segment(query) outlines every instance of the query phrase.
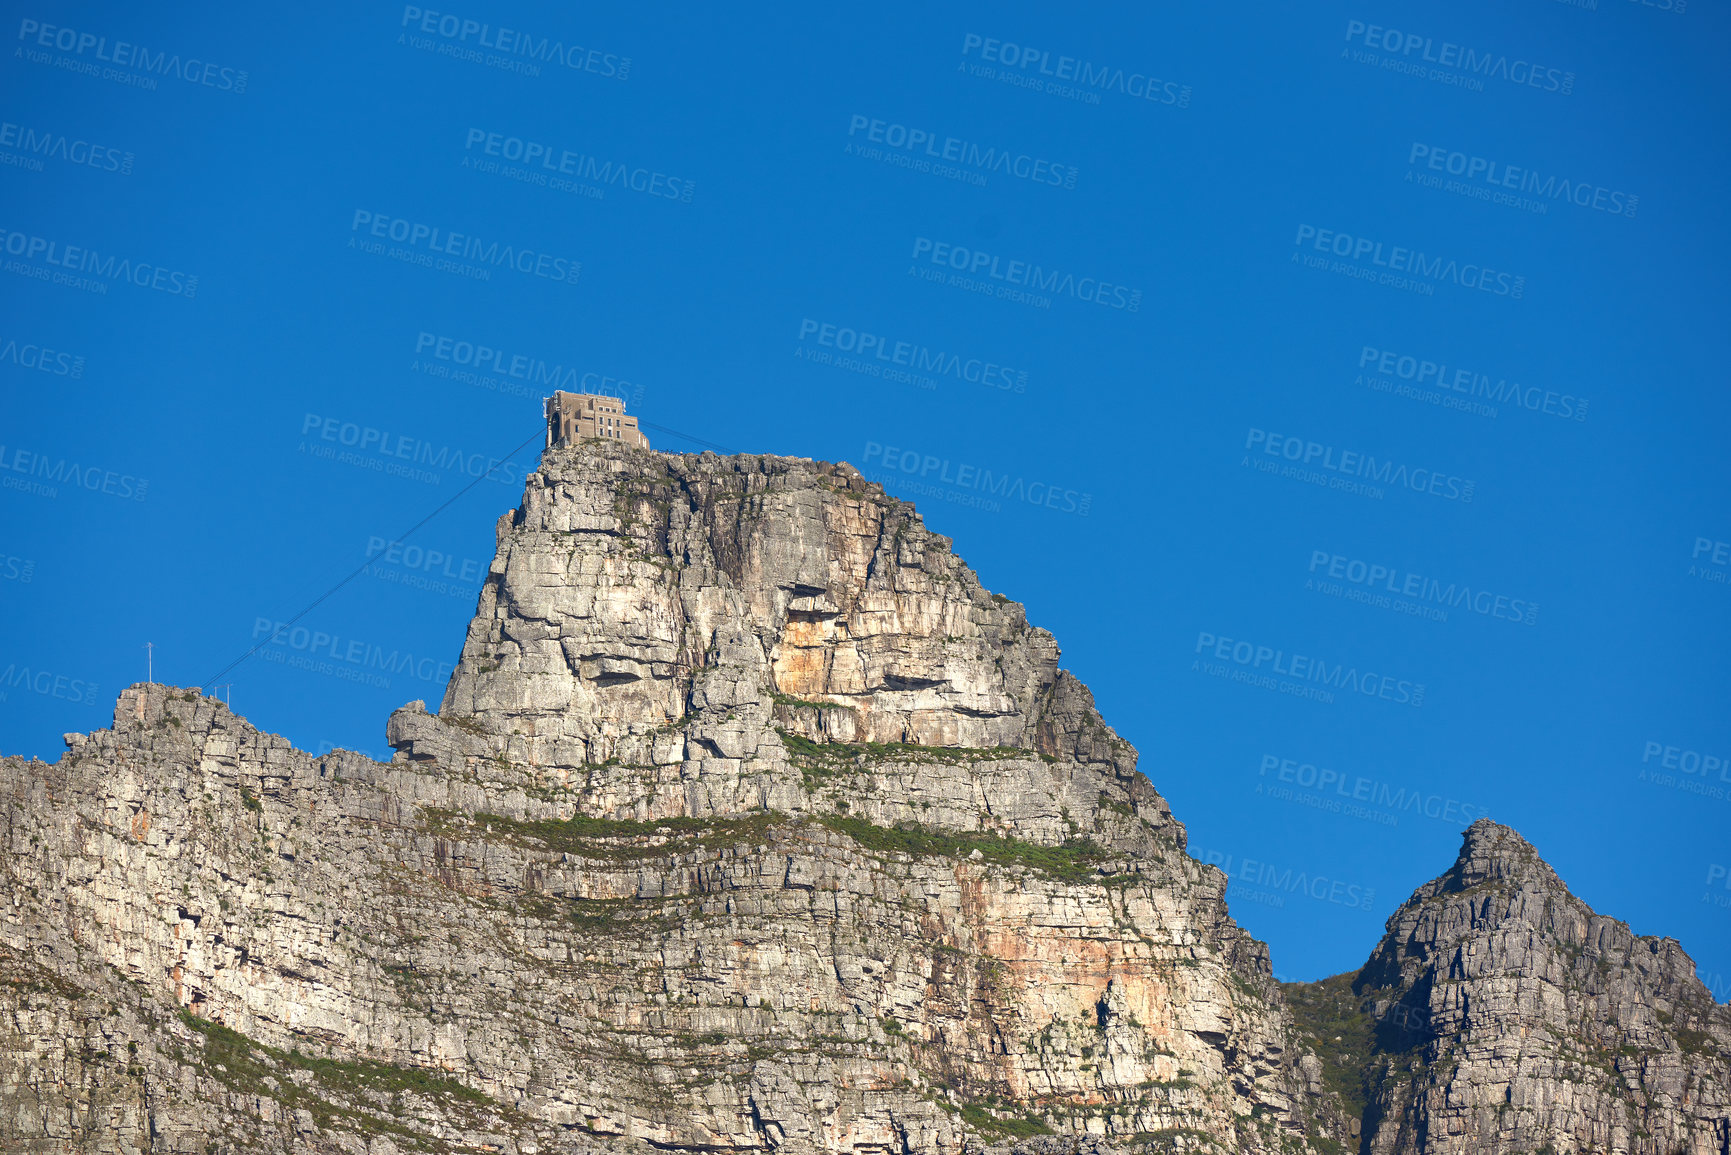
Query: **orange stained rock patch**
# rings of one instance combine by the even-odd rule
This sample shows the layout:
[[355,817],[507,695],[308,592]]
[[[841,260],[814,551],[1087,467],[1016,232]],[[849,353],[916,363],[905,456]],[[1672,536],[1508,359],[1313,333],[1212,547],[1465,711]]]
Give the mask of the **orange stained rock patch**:
[[833,637],[833,629],[829,621],[798,617],[791,617],[784,627],[782,638],[782,645],[801,648],[822,648]]
[[[825,692],[827,663],[825,649],[820,646],[811,646],[788,642],[784,634],[784,641],[778,652],[773,672],[776,684],[781,693],[799,697]],[[804,627],[809,623],[796,623]],[[790,622],[790,630],[796,624]]]

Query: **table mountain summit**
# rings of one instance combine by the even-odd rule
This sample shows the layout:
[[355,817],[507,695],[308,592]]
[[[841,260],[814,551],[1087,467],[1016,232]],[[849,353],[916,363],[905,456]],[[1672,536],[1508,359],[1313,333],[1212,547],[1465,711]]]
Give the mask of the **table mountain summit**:
[[1266,949],[1231,920],[1224,875],[1187,854],[1185,829],[1021,605],[985,590],[943,537],[849,466],[770,456],[666,455],[612,443],[550,448],[508,515],[457,667],[436,713],[414,702],[389,718],[392,761],[300,751],[197,692],[141,683],[120,694],[111,728],[74,736],[56,763],[10,757],[0,767],[6,897],[0,965],[0,1146],[30,1152],[757,1152],[946,1155],[989,1148],[1030,1152],[1719,1152],[1731,1151],[1731,1024],[1675,941],[1640,937],[1583,905],[1512,829],[1475,823],[1454,866],[1399,907],[1364,969],[1316,984],[1277,984]]

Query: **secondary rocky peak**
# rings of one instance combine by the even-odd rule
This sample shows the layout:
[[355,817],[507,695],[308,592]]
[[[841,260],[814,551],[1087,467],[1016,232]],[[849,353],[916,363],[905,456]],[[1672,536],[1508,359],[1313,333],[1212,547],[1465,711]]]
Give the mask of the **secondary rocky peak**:
[[[1625,922],[1598,914],[1573,894],[1527,841],[1505,826],[1481,819],[1465,832],[1460,856],[1448,872],[1419,888],[1388,920],[1384,937],[1349,984],[1333,979],[1296,993],[1312,1025],[1346,1023],[1359,1045],[1328,1056],[1338,1080],[1362,1085],[1364,1149],[1374,1155],[1453,1151],[1500,1155],[1549,1149],[1561,1155],[1608,1151],[1723,1155],[1731,1138],[1731,1010],[1715,1004],[1676,940],[1635,935]],[[1327,1053],[1329,1034],[1314,1028],[1310,1037]]]

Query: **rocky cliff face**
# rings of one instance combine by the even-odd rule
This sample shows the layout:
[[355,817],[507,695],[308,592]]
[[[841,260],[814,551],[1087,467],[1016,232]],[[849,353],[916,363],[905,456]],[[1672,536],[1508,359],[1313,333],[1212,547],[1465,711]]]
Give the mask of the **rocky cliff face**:
[[57,764],[6,762],[7,990],[0,1132],[41,1149],[633,1149],[946,1152],[1046,1134],[1188,1150],[1305,1150],[1316,1086],[1292,1043],[1265,952],[1227,917],[1223,877],[1184,854],[1184,831],[1021,606],[988,592],[915,513],[847,468],[779,458],[678,457],[592,445],[549,452],[517,511],[500,520],[498,553],[440,713],[412,704],[389,721],[395,761],[304,754],[194,693],[141,685],[122,694],[112,729],[77,737]]
[[[0,1146],[29,1151],[783,1151],[942,1155],[1013,1143],[1028,1151],[1345,1151],[1394,1151],[1520,1150],[1579,1133],[1555,1150],[1706,1150],[1725,1107],[1724,1010],[1704,1001],[1676,944],[1653,948],[1574,903],[1540,864],[1502,870],[1477,826],[1459,865],[1404,906],[1354,989],[1338,982],[1281,994],[1266,955],[1226,914],[1223,876],[1186,855],[1183,829],[1021,606],[986,591],[940,536],[848,467],[773,457],[680,457],[596,444],[550,451],[498,531],[500,547],[439,713],[411,703],[389,719],[393,762],[300,752],[196,693],[142,684],[122,693],[111,729],[75,736],[53,765],[8,758],[0,768],[5,890],[0,941]],[[1601,1041],[1634,1074],[1626,1096],[1601,1080],[1551,1030]],[[1362,1053],[1344,1059],[1323,1020],[1366,1034]],[[1518,1018],[1532,1032],[1515,1050],[1492,1026]],[[1486,1095],[1518,1087],[1502,1112]]]
[[1731,1011],[1714,1003],[1677,941],[1634,935],[1625,923],[1596,914],[1570,892],[1525,840],[1512,830],[1482,819],[1467,831],[1460,857],[1446,874],[1420,888],[1388,921],[1386,935],[1360,972],[1292,992],[1312,1037],[1329,1054],[1331,1080],[1364,1103],[1364,1150],[1371,1155],[1406,1153],[1627,1152],[1642,1155],[1722,1155],[1731,1149]]

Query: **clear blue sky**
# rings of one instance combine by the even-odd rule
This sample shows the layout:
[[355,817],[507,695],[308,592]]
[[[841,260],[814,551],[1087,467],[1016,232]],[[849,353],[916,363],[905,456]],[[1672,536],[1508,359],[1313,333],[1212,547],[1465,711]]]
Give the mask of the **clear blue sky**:
[[[1520,829],[1596,909],[1682,941],[1723,998],[1731,987],[1730,713],[1731,527],[1726,444],[1726,17],[1715,5],[1518,1],[1096,10],[1010,5],[754,15],[578,12],[561,5],[144,11],[117,4],[14,6],[0,81],[0,444],[1,750],[57,757],[60,733],[106,725],[118,689],[145,676],[197,685],[365,557],[539,429],[538,364],[623,393],[643,419],[732,448],[853,461],[912,498],[992,588],[1027,603],[1190,830],[1192,851],[1229,867],[1235,916],[1270,944],[1281,975],[1312,978],[1358,965],[1394,904],[1452,862],[1465,822],[1483,811]],[[374,686],[295,664],[306,655],[279,645],[228,676],[236,710],[314,751],[336,743],[380,754],[389,710],[443,693],[501,512],[514,504],[534,446],[415,535],[420,548],[359,579],[304,620],[342,654],[354,642],[415,655],[415,665]]]

